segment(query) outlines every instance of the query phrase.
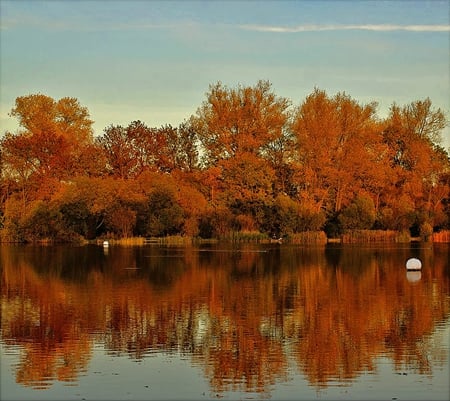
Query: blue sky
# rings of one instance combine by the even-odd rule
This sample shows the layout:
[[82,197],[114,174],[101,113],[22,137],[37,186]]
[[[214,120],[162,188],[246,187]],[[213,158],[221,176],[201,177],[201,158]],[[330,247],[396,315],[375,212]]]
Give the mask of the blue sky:
[[[176,126],[195,112],[205,98],[209,85],[220,81],[229,86],[253,85],[260,79],[270,80],[276,94],[291,99],[294,106],[299,105],[316,86],[331,95],[344,91],[362,103],[378,101],[380,117],[384,117],[393,101],[401,105],[428,97],[450,117],[450,1],[444,1],[242,1],[105,1],[33,1],[0,0],[0,84],[0,132],[17,129],[17,121],[8,116],[16,97],[40,92],[56,99],[67,96],[75,97],[90,110],[96,135],[110,124],[127,124],[138,118],[149,126],[159,126],[167,123]],[[448,129],[444,134],[444,147],[450,147],[450,134]]]

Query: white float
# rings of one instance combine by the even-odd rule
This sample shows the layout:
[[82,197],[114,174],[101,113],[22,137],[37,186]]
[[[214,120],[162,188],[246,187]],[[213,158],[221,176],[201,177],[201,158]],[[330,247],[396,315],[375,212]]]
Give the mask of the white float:
[[416,258],[411,258],[407,260],[406,265],[406,269],[410,271],[414,271],[421,270],[422,266],[422,264],[420,260]]
[[105,248],[109,247],[109,243],[106,239],[104,242],[103,240],[103,247]]

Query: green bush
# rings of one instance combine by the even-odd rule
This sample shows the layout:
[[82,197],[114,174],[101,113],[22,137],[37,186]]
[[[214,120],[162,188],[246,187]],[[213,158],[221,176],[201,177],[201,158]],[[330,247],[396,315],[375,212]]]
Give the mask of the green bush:
[[162,236],[178,234],[181,232],[183,221],[183,211],[177,202],[173,194],[169,190],[161,189],[153,192],[149,195],[148,206],[148,218],[146,226],[146,235],[151,236]]
[[338,216],[338,220],[343,230],[354,229],[358,229],[363,230],[372,228],[376,217],[375,208],[373,200],[369,197],[360,195],[354,199],[352,203],[344,209],[342,211]]

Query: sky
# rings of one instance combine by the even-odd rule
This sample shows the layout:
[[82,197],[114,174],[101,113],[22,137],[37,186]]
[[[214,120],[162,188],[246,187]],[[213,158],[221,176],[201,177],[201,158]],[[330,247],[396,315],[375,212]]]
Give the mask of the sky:
[[[429,97],[434,107],[442,109],[450,120],[450,1],[405,1],[358,0],[222,1],[217,0],[189,1],[124,0],[78,1],[0,0],[0,134],[18,129],[18,121],[8,115],[17,97],[37,93],[48,95],[56,100],[65,97],[74,97],[88,109],[93,120],[95,135],[100,135],[108,125],[126,125],[139,119],[152,128],[167,124],[177,126],[192,115],[206,98],[209,86],[219,81],[232,88],[242,85],[255,85],[258,80],[269,80],[276,95],[289,98],[294,106],[299,106],[316,87],[332,95],[343,91],[361,103],[378,102],[378,116],[385,118],[392,104],[404,105]],[[450,149],[450,129],[445,129],[442,146]]]

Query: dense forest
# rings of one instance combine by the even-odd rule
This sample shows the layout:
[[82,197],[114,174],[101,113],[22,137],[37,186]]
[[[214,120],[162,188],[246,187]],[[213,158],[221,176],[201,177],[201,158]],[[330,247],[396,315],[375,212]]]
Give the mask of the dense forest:
[[440,144],[443,131],[448,124],[445,112],[433,106],[429,98],[404,105],[392,104],[386,119],[377,116],[377,103],[362,104],[344,92],[332,96],[317,88],[298,105],[274,93],[271,82],[259,81],[253,86],[228,87],[219,82],[211,85],[196,113],[176,127],[167,124],[160,127],[150,127],[141,121],[131,121],[128,126],[110,124],[101,135],[94,135],[89,111],[74,98],[68,97],[57,100],[43,94],[33,94],[17,98],[9,116],[18,119],[19,129],[15,132],[5,132],[0,141],[0,229],[2,241],[24,242],[41,240],[74,241],[103,237],[120,238],[135,236],[152,237],[175,235],[206,238],[223,238],[235,233],[256,233],[270,237],[288,236],[308,231],[325,231],[328,237],[337,237],[347,230],[363,229],[390,230],[425,236],[450,227],[450,161],[448,152]]

